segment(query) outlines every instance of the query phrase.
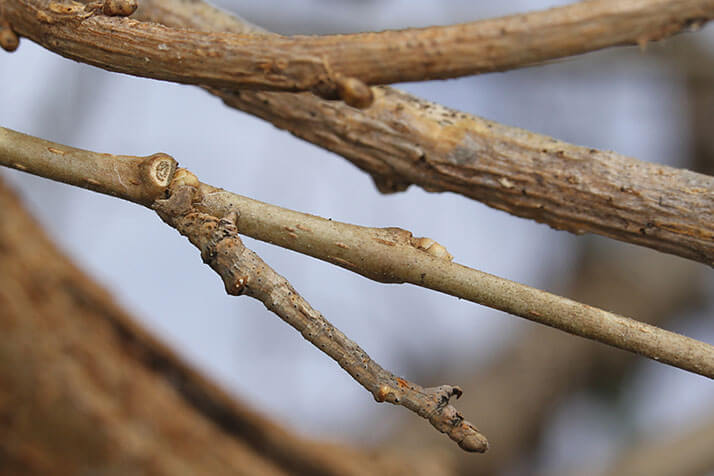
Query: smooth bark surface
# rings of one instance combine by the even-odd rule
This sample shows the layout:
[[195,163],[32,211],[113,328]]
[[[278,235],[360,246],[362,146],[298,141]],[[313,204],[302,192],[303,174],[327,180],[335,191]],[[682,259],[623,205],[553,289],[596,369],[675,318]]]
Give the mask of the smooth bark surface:
[[159,153],[146,157],[124,156],[109,154],[100,154],[54,143],[0,127],[0,165],[113,196],[148,206],[162,195],[174,174],[177,163],[173,158],[165,154]]

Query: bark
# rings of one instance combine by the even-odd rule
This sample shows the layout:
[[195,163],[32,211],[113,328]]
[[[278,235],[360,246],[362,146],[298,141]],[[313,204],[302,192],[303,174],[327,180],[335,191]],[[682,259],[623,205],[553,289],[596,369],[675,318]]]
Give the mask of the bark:
[[707,22],[714,16],[714,0],[593,0],[550,10],[449,26],[358,34],[309,37],[262,36],[185,31],[108,16],[131,14],[130,0],[110,0],[92,3],[91,10],[79,3],[60,3],[50,0],[3,0],[3,14],[15,31],[66,57],[114,71],[184,83],[230,88],[249,88],[291,91],[313,91],[325,97],[340,97],[350,104],[366,108],[371,102],[371,93],[365,85],[450,78],[480,73],[505,70],[622,44],[642,44],[669,36],[684,29]]
[[[402,191],[413,183],[433,192],[448,191],[458,193],[509,213],[577,234],[592,233],[674,254],[710,265],[714,265],[714,178],[684,170],[644,162],[615,153],[567,144],[549,137],[510,127],[440,106],[390,88],[373,88],[376,100],[368,110],[358,110],[335,102],[322,100],[310,94],[287,94],[247,91],[211,90],[228,105],[258,116],[299,137],[341,155],[372,176],[382,192]],[[251,28],[228,15],[220,16],[214,9],[194,20],[197,3],[174,0],[145,0],[137,13],[138,18],[198,29]],[[222,18],[214,23],[205,18]]]
[[301,439],[230,398],[143,330],[113,302],[111,298],[56,250],[33,220],[23,212],[18,201],[4,185],[0,184],[0,335],[0,466],[5,474],[142,474],[150,475],[211,474],[300,474],[313,475],[410,474],[417,469],[404,462]]

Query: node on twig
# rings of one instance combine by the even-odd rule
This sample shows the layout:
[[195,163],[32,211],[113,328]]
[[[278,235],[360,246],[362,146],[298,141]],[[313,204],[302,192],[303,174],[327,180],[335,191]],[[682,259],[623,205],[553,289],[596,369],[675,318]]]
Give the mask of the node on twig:
[[7,21],[0,21],[0,47],[9,52],[13,52],[18,48],[19,44],[19,38],[17,34],[13,31],[10,25]]
[[137,0],[105,0],[103,4],[102,11],[105,15],[110,16],[128,16],[134,13],[138,7]]
[[374,97],[370,87],[360,80],[355,78],[338,76],[335,82],[337,88],[337,92],[340,98],[348,105],[356,108],[363,109],[368,107],[372,104]]

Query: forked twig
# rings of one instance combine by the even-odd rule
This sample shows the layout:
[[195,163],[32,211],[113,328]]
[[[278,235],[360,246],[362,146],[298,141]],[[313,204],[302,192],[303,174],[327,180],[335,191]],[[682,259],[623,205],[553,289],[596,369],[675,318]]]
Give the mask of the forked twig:
[[264,303],[266,307],[298,331],[309,341],[333,359],[380,402],[387,402],[406,407],[426,419],[438,430],[446,434],[466,451],[483,452],[489,447],[486,438],[449,403],[452,396],[460,397],[460,388],[448,385],[432,388],[424,388],[388,372],[371,359],[363,350],[307,303],[284,277],[279,275],[251,250],[246,248],[239,237],[236,223],[240,214],[233,212],[220,219],[197,210],[194,203],[200,202],[200,192],[195,186],[186,184],[185,176],[175,179],[168,199],[155,201],[154,208],[162,219],[188,238],[201,252],[202,259],[222,277],[226,291],[233,295],[246,294]]
[[714,379],[714,346],[453,263],[450,256],[442,246],[427,238],[413,238],[409,232],[397,228],[380,229],[344,224],[262,203],[203,184],[186,169],[176,169],[176,161],[164,153],[147,157],[115,156],[76,149],[0,128],[0,164],[59,181],[90,189],[149,206],[200,249],[204,260],[222,277],[228,293],[238,295],[244,293],[260,300],[307,339],[334,359],[378,400],[403,406],[417,413],[468,451],[486,451],[487,440],[449,404],[450,397],[462,394],[460,388],[448,385],[432,388],[423,388],[388,372],[371,360],[363,350],[332,325],[297,294],[291,285],[242,244],[238,232],[329,261],[382,282],[410,282],[488,305],[576,334],[616,346]]

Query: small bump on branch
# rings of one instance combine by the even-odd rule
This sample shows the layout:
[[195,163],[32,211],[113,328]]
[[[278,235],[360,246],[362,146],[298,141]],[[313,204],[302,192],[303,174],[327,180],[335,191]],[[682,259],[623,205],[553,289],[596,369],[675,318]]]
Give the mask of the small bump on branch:
[[0,17],[0,45],[5,51],[10,52],[14,52],[18,48],[19,44],[19,37],[13,30],[10,23]]

